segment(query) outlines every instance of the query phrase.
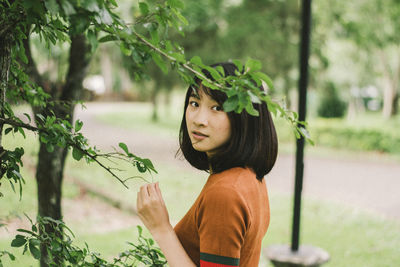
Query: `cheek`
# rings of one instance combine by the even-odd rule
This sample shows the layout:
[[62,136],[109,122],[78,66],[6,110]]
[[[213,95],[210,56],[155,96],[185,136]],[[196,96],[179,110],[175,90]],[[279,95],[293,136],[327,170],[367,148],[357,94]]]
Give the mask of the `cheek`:
[[186,108],[185,113],[185,119],[187,127],[189,127],[191,119],[191,114],[188,109],[189,108]]
[[220,121],[220,125],[219,130],[221,134],[221,140],[222,138],[225,142],[228,141],[231,137],[231,124],[228,117],[227,117]]

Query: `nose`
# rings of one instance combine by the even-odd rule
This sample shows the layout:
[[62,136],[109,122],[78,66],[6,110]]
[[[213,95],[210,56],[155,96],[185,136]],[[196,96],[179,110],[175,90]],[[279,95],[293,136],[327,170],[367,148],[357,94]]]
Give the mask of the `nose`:
[[197,126],[207,126],[208,124],[208,113],[206,109],[201,107],[197,111],[194,115],[193,119],[193,123]]

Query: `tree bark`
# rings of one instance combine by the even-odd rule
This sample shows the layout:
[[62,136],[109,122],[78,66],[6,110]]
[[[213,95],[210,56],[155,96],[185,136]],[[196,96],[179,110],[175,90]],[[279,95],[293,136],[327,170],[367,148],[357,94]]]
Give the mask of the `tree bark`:
[[[50,115],[52,110],[57,118],[67,120],[71,123],[73,123],[74,101],[79,100],[82,92],[82,83],[86,73],[90,60],[89,52],[90,48],[84,35],[71,36],[71,43],[69,59],[69,67],[65,84],[60,89],[52,85],[51,92],[52,99],[61,103],[50,108],[50,106],[44,109],[33,107],[34,115],[42,114]],[[62,212],[61,207],[63,172],[68,149],[55,146],[53,151],[48,151],[45,144],[41,143],[38,158],[38,162],[36,175],[38,194],[38,214],[42,217],[50,217],[57,220],[62,219]],[[32,79],[41,84],[42,79],[33,62],[30,52],[29,43],[25,46],[30,66],[27,69]],[[48,248],[46,244],[41,244],[41,254],[40,267],[48,267],[49,257],[47,251]],[[53,225],[50,224],[46,226],[44,234],[51,235],[62,236],[62,233],[57,233]],[[56,258],[55,260],[57,264],[61,264],[60,260]]]
[[[5,33],[0,36],[0,117],[3,118],[5,117],[4,109],[5,107],[5,102],[6,92],[8,85],[9,70],[11,63],[11,55],[12,37],[10,33]],[[2,153],[3,149],[2,144],[3,123],[0,123],[0,181],[3,175],[6,170],[2,166]]]
[[383,51],[380,51],[380,54],[384,72],[385,80],[386,84],[384,85],[383,94],[383,118],[390,118],[397,114],[399,94],[398,90],[399,85],[400,73],[400,57],[397,68],[397,72],[393,73],[390,65]]
[[151,96],[151,101],[153,110],[152,111],[152,120],[153,122],[157,122],[159,120],[158,113],[158,104],[157,97],[159,93],[161,84],[159,81],[160,80],[156,80],[154,84],[153,91],[152,89]]

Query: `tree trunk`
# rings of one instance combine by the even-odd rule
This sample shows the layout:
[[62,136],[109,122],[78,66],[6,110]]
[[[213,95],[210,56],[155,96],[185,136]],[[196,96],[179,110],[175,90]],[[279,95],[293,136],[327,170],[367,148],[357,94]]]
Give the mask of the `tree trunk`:
[[[8,85],[9,70],[11,63],[11,55],[12,37],[10,33],[5,33],[0,36],[0,117],[3,118],[5,117],[5,111],[4,113],[6,92]],[[2,138],[3,128],[4,124],[0,122],[0,187],[1,185],[1,180],[3,175],[6,171],[6,167],[3,167],[2,160],[3,153]],[[0,197],[2,195],[0,191]]]
[[[69,59],[69,68],[64,86],[60,88],[53,87],[51,91],[52,100],[59,100],[61,104],[43,109],[33,107],[34,114],[50,115],[52,110],[58,119],[68,120],[71,124],[73,121],[73,114],[75,105],[73,102],[80,99],[82,91],[82,84],[90,59],[89,52],[90,48],[84,35],[72,36]],[[49,217],[58,220],[62,219],[61,201],[62,199],[62,184],[64,167],[68,149],[54,146],[54,151],[48,152],[45,144],[41,143],[38,158],[38,162],[36,174],[38,193],[38,214],[42,217]],[[34,81],[40,82],[41,78],[33,62],[30,51],[29,44],[25,46],[29,63],[27,70]],[[48,262],[49,260],[47,250],[48,248],[46,244],[41,244],[41,255],[40,266],[45,267],[49,266]],[[62,233],[57,233],[53,225],[49,224],[45,229],[45,233],[40,234],[62,236]],[[62,265],[61,261],[56,258],[55,261],[58,265]]]
[[[4,108],[6,92],[8,86],[8,82],[9,72],[11,61],[11,55],[12,37],[10,34],[6,33],[0,36],[0,118],[4,118],[5,114],[4,113]],[[3,123],[0,123],[0,152],[2,149],[2,144],[1,146],[3,127]],[[1,178],[3,176],[0,176],[0,180]]]
[[153,109],[152,114],[152,120],[153,122],[157,122],[159,120],[158,113],[157,108],[158,110],[158,104],[157,97],[160,90],[160,86],[161,86],[160,82],[157,79],[154,84],[154,87],[151,93],[151,100]]
[[384,88],[383,114],[384,118],[388,118],[392,117],[397,114],[398,99],[399,97],[397,90],[398,89],[391,84],[390,85],[388,80],[388,83]]
[[[62,196],[62,187],[63,173],[66,156],[68,150],[65,148],[55,147],[53,152],[48,152],[45,144],[40,143],[39,157],[36,174],[38,194],[38,214],[42,217],[50,217],[56,220],[61,220],[62,218],[61,202]],[[41,252],[40,267],[49,266],[48,261],[47,244],[42,243],[40,248]],[[62,233],[55,231],[54,225],[48,224],[45,228],[45,233],[41,232],[41,235],[54,235],[62,238]],[[57,264],[61,264],[61,260],[57,258],[53,259]]]
[[390,118],[397,114],[399,93],[398,91],[400,76],[400,57],[397,66],[397,72],[392,69],[386,56],[384,51],[380,51],[381,62],[382,62],[385,79],[386,84],[384,85],[383,96],[383,118]]

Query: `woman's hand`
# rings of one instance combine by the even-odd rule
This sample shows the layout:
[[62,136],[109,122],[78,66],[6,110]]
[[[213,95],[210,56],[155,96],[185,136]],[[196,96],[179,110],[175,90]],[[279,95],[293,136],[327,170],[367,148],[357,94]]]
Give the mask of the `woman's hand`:
[[164,202],[159,186],[158,182],[143,185],[137,195],[137,211],[140,218],[146,227],[153,235],[161,232],[170,231],[172,227],[169,220],[169,215]]
[[153,237],[160,247],[168,262],[169,266],[174,267],[195,267],[195,265],[187,254],[179,240],[170,223],[168,212],[161,194],[158,183],[150,183],[152,184],[147,184],[141,187],[137,195],[137,211],[140,218]]

